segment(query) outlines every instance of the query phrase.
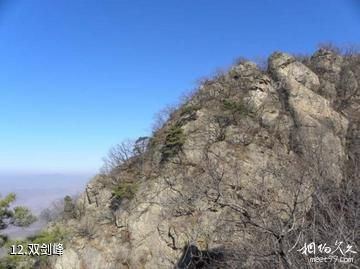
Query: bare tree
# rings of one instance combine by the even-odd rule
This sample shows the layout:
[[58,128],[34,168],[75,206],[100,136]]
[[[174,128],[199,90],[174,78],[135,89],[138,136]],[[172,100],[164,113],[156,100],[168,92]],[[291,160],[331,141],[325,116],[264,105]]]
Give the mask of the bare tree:
[[157,112],[154,118],[154,122],[152,128],[153,133],[155,133],[163,127],[164,127],[165,123],[169,120],[173,112],[174,114],[175,110],[176,112],[177,106],[173,105],[169,105]]
[[134,156],[134,142],[130,140],[126,140],[116,145],[112,147],[111,147],[106,157],[102,158],[104,163],[101,172],[105,174],[109,174],[112,170],[121,166],[122,165],[126,165],[130,159],[130,158]]

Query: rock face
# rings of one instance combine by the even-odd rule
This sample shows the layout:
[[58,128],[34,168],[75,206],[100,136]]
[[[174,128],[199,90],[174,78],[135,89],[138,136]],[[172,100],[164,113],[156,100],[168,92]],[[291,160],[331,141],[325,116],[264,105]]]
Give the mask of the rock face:
[[[342,180],[342,169],[345,165],[346,157],[345,148],[346,136],[348,128],[348,120],[331,107],[329,100],[316,93],[320,86],[319,78],[316,74],[289,55],[280,53],[272,55],[270,59],[270,70],[278,80],[282,81],[284,88],[288,109],[291,113],[296,126],[295,143],[301,147],[301,151],[309,158],[312,156],[317,156],[317,152],[321,151],[325,158],[322,161],[322,165],[328,164],[328,169],[329,177],[335,180]],[[331,69],[329,61],[323,62],[323,68]]]
[[[65,222],[72,236],[66,247],[63,257],[52,260],[54,269],[109,269],[132,268],[136,269],[201,268],[306,268],[303,257],[294,249],[300,239],[299,234],[306,236],[311,221],[308,216],[321,196],[318,191],[328,184],[339,187],[359,171],[359,113],[356,109],[360,99],[357,92],[360,74],[355,54],[351,59],[322,48],[307,60],[307,65],[284,53],[274,53],[269,59],[268,72],[260,71],[254,63],[244,61],[235,66],[226,74],[205,82],[195,94],[170,116],[169,120],[150,140],[145,151],[133,157],[126,163],[106,175],[99,175],[93,179],[77,202],[76,217]],[[189,250],[200,253],[201,258],[187,255]],[[340,93],[347,86],[352,96]],[[337,103],[346,101],[349,105],[342,109]],[[350,83],[340,83],[343,78]]]

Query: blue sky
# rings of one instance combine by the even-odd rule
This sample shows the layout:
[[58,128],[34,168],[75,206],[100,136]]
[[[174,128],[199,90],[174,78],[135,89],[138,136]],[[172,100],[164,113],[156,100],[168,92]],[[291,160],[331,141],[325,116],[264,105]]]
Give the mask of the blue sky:
[[245,1],[231,0],[142,0],[50,0],[0,0],[0,172],[13,173],[94,173],[101,165],[101,160],[110,146],[124,139],[149,134],[154,114],[167,104],[174,103],[182,93],[194,87],[196,79],[210,74],[218,68],[227,68],[237,57],[242,56],[252,59],[265,56],[276,50],[301,53],[312,53],[319,43],[331,41],[339,45],[360,44],[360,2],[348,0],[317,0],[289,1],[251,0]]

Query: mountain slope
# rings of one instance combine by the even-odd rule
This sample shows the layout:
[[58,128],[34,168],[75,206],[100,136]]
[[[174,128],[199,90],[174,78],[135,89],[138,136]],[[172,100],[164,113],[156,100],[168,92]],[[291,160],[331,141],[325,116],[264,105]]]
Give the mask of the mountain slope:
[[228,72],[207,81],[179,108],[170,115],[170,119],[150,138],[141,138],[144,146],[132,151],[131,157],[106,174],[96,176],[89,184],[77,203],[73,216],[63,221],[73,235],[62,257],[52,260],[54,269],[175,268],[312,268],[306,257],[296,250],[313,241],[330,244],[340,240],[352,245],[354,249],[359,249],[359,195],[359,159],[360,149],[359,104],[360,58],[358,54],[342,55],[333,50],[322,48],[311,57],[299,59],[284,53],[274,53],[269,59],[268,70],[260,70],[253,62],[241,61]]

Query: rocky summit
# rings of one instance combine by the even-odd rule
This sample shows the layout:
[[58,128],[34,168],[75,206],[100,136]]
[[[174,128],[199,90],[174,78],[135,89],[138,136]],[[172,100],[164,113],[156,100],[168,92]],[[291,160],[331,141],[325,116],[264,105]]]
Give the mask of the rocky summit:
[[[68,235],[63,256],[51,258],[52,269],[99,269],[242,268],[314,268],[320,264],[310,263],[307,245],[312,243],[325,245],[335,250],[335,242],[342,242],[343,254],[337,255],[351,260],[337,265],[360,267],[360,258],[355,252],[360,251],[360,190],[359,186],[360,164],[360,57],[357,53],[340,53],[332,48],[321,48],[311,56],[298,57],[277,51],[269,57],[267,67],[261,68],[251,61],[241,60],[228,71],[203,81],[198,89],[188,96],[149,137],[142,137],[127,147],[123,145],[115,148],[108,160],[109,167],[90,181],[85,190],[72,206],[67,205],[63,219],[56,224],[66,228]],[[344,253],[349,245],[351,250]]]

